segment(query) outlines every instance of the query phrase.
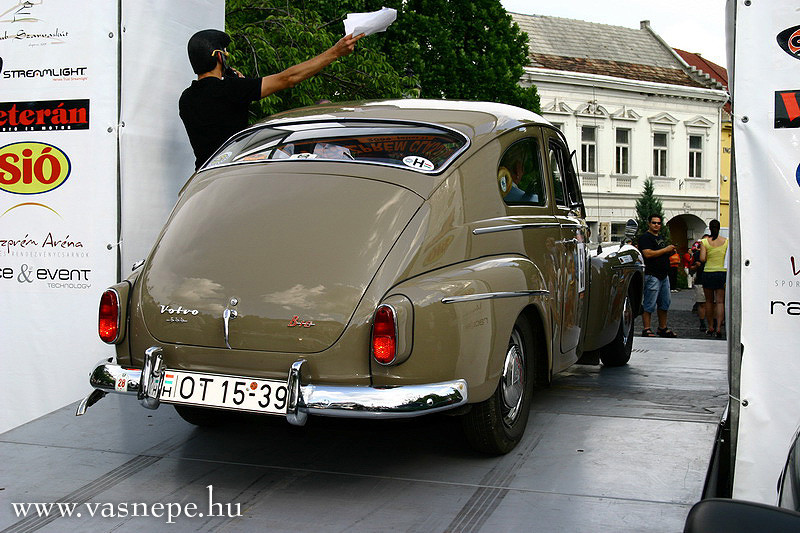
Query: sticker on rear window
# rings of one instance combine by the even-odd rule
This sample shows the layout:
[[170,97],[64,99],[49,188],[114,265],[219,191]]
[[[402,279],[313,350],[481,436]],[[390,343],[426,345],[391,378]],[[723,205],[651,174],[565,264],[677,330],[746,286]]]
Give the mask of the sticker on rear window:
[[313,153],[300,153],[296,154],[292,154],[289,158],[290,159],[315,159],[319,156],[318,155]]
[[227,151],[218,155],[208,163],[208,167],[219,165],[223,163],[229,159],[232,155],[232,151]]
[[433,163],[427,159],[419,156],[410,155],[403,158],[403,163],[408,166],[414,168],[422,170],[429,171],[434,169]]

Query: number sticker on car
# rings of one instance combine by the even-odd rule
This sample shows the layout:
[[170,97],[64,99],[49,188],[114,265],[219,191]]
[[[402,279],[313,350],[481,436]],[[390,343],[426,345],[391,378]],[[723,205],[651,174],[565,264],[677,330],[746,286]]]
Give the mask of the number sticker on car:
[[215,407],[243,411],[274,414],[286,414],[287,410],[288,390],[286,381],[260,379],[171,370],[164,370],[164,386],[160,398],[161,402]]

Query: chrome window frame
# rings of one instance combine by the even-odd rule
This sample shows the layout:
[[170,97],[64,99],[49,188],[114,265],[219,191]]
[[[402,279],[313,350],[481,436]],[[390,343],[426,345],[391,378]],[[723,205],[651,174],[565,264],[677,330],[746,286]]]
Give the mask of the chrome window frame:
[[[228,167],[276,162],[299,161],[328,162],[339,164],[363,164],[401,169],[428,175],[440,175],[451,166],[454,161],[470,148],[471,140],[467,135],[456,129],[439,124],[417,121],[391,119],[330,117],[323,119],[312,119],[266,122],[251,126],[233,135],[222,144],[197,171],[197,173]],[[220,154],[224,153],[224,148],[231,142],[262,129],[319,123],[369,123],[389,125],[420,126],[442,130],[445,133],[453,134],[464,140],[464,144],[457,150],[437,169],[427,171],[410,167],[406,165],[362,160],[309,159],[273,159],[254,161],[239,161],[228,163],[222,163],[209,168],[207,164]]]

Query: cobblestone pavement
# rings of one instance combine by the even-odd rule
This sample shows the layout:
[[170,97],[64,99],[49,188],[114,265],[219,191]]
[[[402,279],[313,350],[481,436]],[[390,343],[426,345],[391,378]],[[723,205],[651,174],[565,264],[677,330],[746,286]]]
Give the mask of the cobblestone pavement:
[[[691,311],[695,301],[693,289],[683,289],[671,294],[671,306],[669,311],[667,325],[671,329],[681,338],[715,340],[717,339],[707,336],[704,331],[699,330],[699,317]],[[635,334],[640,337],[643,328],[641,315],[636,320]],[[652,323],[652,328],[655,333],[657,327],[657,319],[654,312]],[[724,337],[719,342],[725,342]]]

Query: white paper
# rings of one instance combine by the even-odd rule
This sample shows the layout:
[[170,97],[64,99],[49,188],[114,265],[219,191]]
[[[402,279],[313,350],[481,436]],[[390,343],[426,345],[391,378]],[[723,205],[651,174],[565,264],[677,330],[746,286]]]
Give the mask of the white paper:
[[352,13],[348,14],[344,21],[345,35],[350,35],[357,36],[361,34],[370,35],[374,33],[385,31],[396,19],[398,13],[395,9],[383,7],[381,10],[372,12],[362,13]]

